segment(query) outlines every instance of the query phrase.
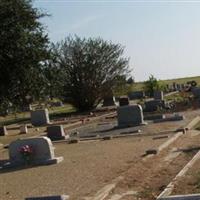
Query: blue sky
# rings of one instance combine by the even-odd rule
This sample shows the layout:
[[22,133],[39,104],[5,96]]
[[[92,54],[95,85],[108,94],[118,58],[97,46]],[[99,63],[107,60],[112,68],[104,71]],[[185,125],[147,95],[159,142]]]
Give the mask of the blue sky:
[[35,0],[34,6],[48,12],[52,16],[41,20],[46,25],[51,41],[54,42],[60,41],[70,34],[76,34],[82,37],[101,37],[106,40],[112,40],[113,42],[122,44],[125,48],[125,56],[130,57],[130,66],[133,70],[132,73],[137,81],[146,80],[152,73],[156,78],[163,79],[167,79],[179,77],[192,76],[200,75],[200,1],[177,1],[153,1],[149,0],[143,1],[126,0],[122,1],[112,0],[74,1],[66,0]]

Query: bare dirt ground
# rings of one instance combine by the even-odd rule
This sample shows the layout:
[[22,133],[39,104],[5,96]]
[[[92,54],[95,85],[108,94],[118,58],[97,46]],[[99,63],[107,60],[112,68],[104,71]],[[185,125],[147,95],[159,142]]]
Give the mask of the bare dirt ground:
[[[62,163],[56,165],[35,167],[16,171],[12,171],[0,174],[0,195],[2,200],[11,199],[16,200],[35,195],[69,194],[72,199],[79,199],[92,193],[93,193],[103,186],[108,182],[119,175],[135,162],[141,161],[141,155],[144,154],[144,150],[153,145],[156,147],[164,141],[162,140],[153,140],[149,137],[139,138],[132,137],[132,138],[115,139],[108,141],[84,142],[77,144],[68,145],[64,143],[55,145],[56,149],[56,155],[65,157]],[[7,159],[7,151],[1,152],[1,157]]]
[[[164,189],[176,175],[180,171],[194,155],[195,151],[187,153],[180,152],[174,159],[166,159],[170,157],[169,155],[174,153],[179,152],[179,149],[185,148],[193,146],[198,145],[198,140],[200,139],[200,135],[192,136],[188,133],[188,134],[182,136],[168,148],[160,154],[154,157],[142,162],[135,163],[122,175],[125,177],[124,180],[119,183],[113,192],[113,194],[119,194],[123,193],[127,191],[137,191],[138,195],[135,197],[131,196],[130,199],[138,199],[152,200],[156,198]],[[126,199],[129,199],[127,196]]]
[[[159,154],[148,159],[144,160],[143,156],[146,150],[150,148],[157,148],[170,138],[165,138],[157,140],[151,139],[155,134],[159,134],[160,131],[173,130],[185,125],[194,117],[198,114],[199,111],[193,111],[189,112],[185,112],[186,119],[178,122],[168,122],[156,124],[151,124],[141,127],[144,136],[121,138],[105,141],[95,141],[81,142],[77,144],[54,143],[56,156],[64,156],[64,161],[56,165],[43,166],[21,169],[15,169],[8,171],[0,171],[0,199],[5,200],[9,199],[16,200],[20,200],[30,196],[52,195],[61,194],[69,194],[72,200],[79,200],[87,196],[93,196],[97,191],[117,177],[122,176],[125,178],[117,184],[110,197],[115,194],[120,194],[132,190],[139,192],[137,196],[127,196],[122,199],[141,199],[150,200],[155,198],[175,176],[192,157],[195,152],[187,153],[180,152],[175,158],[169,156],[176,154],[177,149],[189,147],[194,145],[198,145],[200,137],[199,134],[193,135],[189,134],[183,135],[174,143],[168,148]],[[102,129],[108,129],[107,125],[102,128],[98,123],[92,124],[93,128],[83,128],[83,132],[91,133],[99,131],[98,126]],[[4,149],[0,151],[0,160],[8,159],[8,150]],[[18,138],[13,129],[14,136],[6,136],[7,141],[12,137]],[[112,127],[113,120],[102,120],[102,122],[110,122]],[[169,131],[169,137],[175,134]],[[39,134],[36,131],[34,135]],[[129,128],[122,131],[129,130]]]
[[[198,160],[186,174],[182,177],[179,180],[175,186],[174,190],[173,191],[173,195],[191,194],[193,194],[200,193],[200,160]],[[197,147],[200,147],[200,145],[197,145]]]

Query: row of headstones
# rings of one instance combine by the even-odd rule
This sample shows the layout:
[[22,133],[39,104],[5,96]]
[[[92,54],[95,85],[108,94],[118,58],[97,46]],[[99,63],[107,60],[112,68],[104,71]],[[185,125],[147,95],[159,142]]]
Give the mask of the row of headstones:
[[186,83],[179,84],[175,82],[174,82],[170,85],[171,84],[167,84],[166,87],[167,91],[171,92],[174,91],[187,91],[197,86],[197,82],[193,80],[194,81],[189,81]]
[[[29,162],[34,165],[53,164],[57,163],[63,160],[63,158],[61,157],[56,158],[54,152],[53,144],[52,144],[51,140],[66,139],[65,133],[63,127],[64,126],[51,126],[47,128],[47,136],[49,137],[37,137],[33,138],[19,139],[13,142],[9,145],[9,163],[5,164],[5,166],[3,167],[10,166],[14,166],[23,165],[27,163],[25,162]],[[117,113],[118,125],[119,127],[123,127],[136,126],[145,124],[144,119],[142,107],[139,105],[130,105],[126,106],[122,106],[117,108]]]
[[[158,108],[159,107],[164,108],[162,107],[167,107],[167,105],[165,101],[164,100],[164,96],[163,91],[157,91],[155,92],[154,93],[154,99],[152,100],[146,101],[145,104],[145,111],[150,112],[156,111]],[[119,106],[126,106],[130,104],[129,101],[129,97],[125,96],[123,96],[119,98]],[[107,106],[112,104],[106,104]]]
[[[144,99],[146,97],[150,97],[150,96],[149,92],[141,91],[132,91],[134,92],[130,92],[128,95],[128,96],[130,100],[139,99]],[[163,99],[163,92],[161,91],[155,91],[153,97],[156,99]]]
[[[35,126],[38,126],[50,124],[49,115],[48,109],[42,109],[44,110],[39,110],[31,111],[31,124]],[[1,128],[0,126],[0,136],[4,136],[8,134],[8,132],[6,126],[2,126]],[[21,134],[25,134],[28,133],[28,129],[26,124],[20,126],[20,132]]]
[[[119,102],[119,106],[129,105],[129,98],[130,100],[134,99],[138,99],[145,98],[145,92],[143,91],[137,91],[133,92],[128,94],[130,95],[126,96],[121,96],[118,100]],[[112,106],[116,105],[116,98],[113,96],[108,97],[104,98],[103,102],[103,106]],[[155,91],[154,94],[154,99],[157,100],[163,100],[164,98],[164,96],[163,91]]]
[[[24,125],[21,125],[19,129],[20,130],[20,134],[24,134],[28,133],[28,127],[25,123]],[[1,128],[0,126],[0,136],[4,136],[8,135],[7,127],[6,126],[2,126]]]
[[187,88],[187,84],[179,84],[174,82],[172,85],[167,84],[166,86],[166,90],[170,92],[175,91],[182,91],[186,89]]
[[[48,109],[42,109],[44,110],[39,110],[31,111],[31,124],[35,126],[47,125],[50,124],[49,114]],[[28,127],[25,123],[24,125],[21,125],[19,129],[20,129],[20,134],[27,134],[28,132]],[[8,132],[6,126],[2,126],[1,128],[0,126],[0,136],[4,136],[8,135]]]

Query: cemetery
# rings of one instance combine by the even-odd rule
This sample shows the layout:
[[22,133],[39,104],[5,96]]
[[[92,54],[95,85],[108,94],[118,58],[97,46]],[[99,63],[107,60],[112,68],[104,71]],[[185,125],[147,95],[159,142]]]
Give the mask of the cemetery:
[[[200,76],[195,76],[199,73],[198,38],[198,20],[200,16],[196,8],[188,6],[189,2],[176,1],[173,8],[173,1],[55,1],[14,0],[0,0],[0,167],[0,200],[200,200]],[[184,3],[184,13],[178,10],[180,3]],[[193,8],[192,12],[188,12],[188,7]],[[56,15],[51,18],[51,12]]]
[[[194,194],[198,193],[192,185],[187,186],[191,181],[191,177],[197,177],[190,174],[196,172],[191,169],[198,167],[198,158],[185,173],[186,179],[181,176],[176,180],[176,184],[170,192],[164,192],[170,183],[183,168],[194,158],[200,149],[199,143],[200,133],[195,127],[200,123],[199,110],[192,108],[182,107],[182,111],[175,112],[174,108],[170,110],[164,108],[161,110],[154,109],[149,111],[145,110],[146,106],[145,102],[156,100],[145,97],[143,105],[135,104],[135,100],[130,100],[124,96],[114,105],[98,107],[91,113],[87,114],[71,115],[71,117],[50,119],[47,109],[35,111],[30,110],[30,121],[21,124],[19,123],[12,124],[2,127],[0,139],[2,145],[0,149],[1,160],[0,161],[0,176],[4,180],[0,185],[2,189],[0,193],[2,199],[67,199],[103,199],[108,200],[117,199],[165,199],[178,195],[185,195],[181,192],[183,184],[185,188],[185,194]],[[166,101],[165,95],[158,94],[153,97],[157,100]],[[20,179],[21,184],[17,184]],[[196,101],[196,95],[193,100]]]

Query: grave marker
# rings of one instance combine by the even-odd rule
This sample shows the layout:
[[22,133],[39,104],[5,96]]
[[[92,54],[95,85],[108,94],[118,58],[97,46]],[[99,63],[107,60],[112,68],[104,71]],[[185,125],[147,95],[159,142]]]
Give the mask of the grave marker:
[[128,126],[136,126],[144,124],[142,107],[139,105],[129,105],[131,106],[126,106],[118,107],[117,109],[117,113],[118,125],[119,127]]
[[20,127],[20,133],[23,134],[27,134],[28,133],[28,129],[26,124],[22,125]]
[[154,91],[154,99],[157,100],[163,100],[164,98],[164,96],[163,91]]
[[[44,165],[55,164],[61,162],[63,159],[63,157],[55,157],[54,152],[54,148],[52,143],[50,139],[46,137],[36,137],[38,138],[33,138],[19,139],[15,141],[12,142],[9,146],[9,158],[10,162],[5,165],[4,167],[13,167],[28,164],[25,162],[29,161],[31,163],[29,164],[38,165]],[[28,154],[24,155],[24,149],[30,153]]]
[[51,126],[47,127],[47,136],[52,140],[62,140],[67,138],[70,136],[66,137],[68,136],[65,136],[65,134],[64,130],[63,125],[54,125],[56,126]]
[[49,117],[49,113],[47,109],[43,109],[45,110],[39,110],[31,111],[31,121],[32,125],[37,126],[46,125],[50,123]]
[[119,105],[121,106],[125,106],[129,105],[129,98],[126,96],[121,96],[119,100]]
[[111,97],[105,97],[103,100],[103,107],[110,106],[115,106],[116,104],[115,97],[113,96],[109,96]]
[[1,127],[0,128],[0,136],[4,136],[8,134],[6,127],[7,126],[3,126]]

